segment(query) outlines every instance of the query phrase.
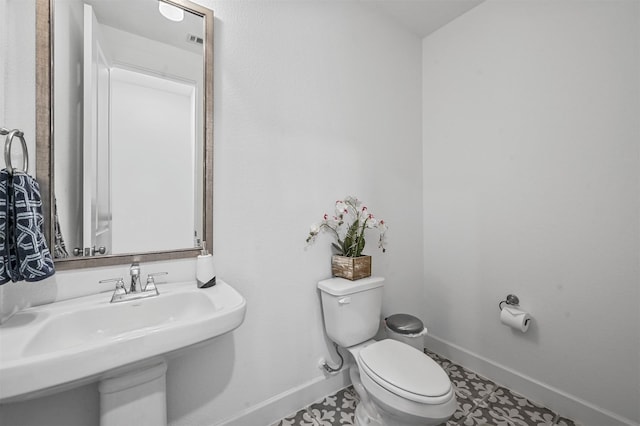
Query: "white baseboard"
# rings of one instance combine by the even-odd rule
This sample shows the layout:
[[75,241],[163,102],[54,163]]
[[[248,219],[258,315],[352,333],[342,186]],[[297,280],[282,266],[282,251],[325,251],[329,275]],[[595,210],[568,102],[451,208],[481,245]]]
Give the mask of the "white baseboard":
[[344,368],[335,375],[318,377],[297,387],[288,390],[265,401],[248,408],[237,414],[220,422],[215,426],[268,426],[287,416],[295,413],[301,409],[319,401],[326,396],[334,393],[350,384],[349,372],[348,368]]
[[585,426],[610,426],[619,425],[638,426],[638,423],[602,408],[598,407],[593,404],[513,370],[449,342],[431,335],[426,335],[425,342],[427,349],[443,356],[469,369],[530,399],[547,407],[563,416],[573,420]]

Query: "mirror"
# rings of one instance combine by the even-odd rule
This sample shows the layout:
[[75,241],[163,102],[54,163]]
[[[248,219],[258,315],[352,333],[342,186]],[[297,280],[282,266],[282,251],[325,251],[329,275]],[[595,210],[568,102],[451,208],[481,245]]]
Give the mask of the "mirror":
[[36,112],[37,178],[40,184],[45,214],[45,233],[58,270],[190,257],[197,255],[203,241],[212,250],[213,71],[213,11],[186,0],[36,0],[37,33]]

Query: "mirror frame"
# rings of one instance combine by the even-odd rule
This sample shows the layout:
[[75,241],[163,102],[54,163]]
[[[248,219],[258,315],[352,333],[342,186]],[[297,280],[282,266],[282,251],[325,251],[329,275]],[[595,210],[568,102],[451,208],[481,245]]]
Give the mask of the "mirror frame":
[[[50,202],[55,198],[53,116],[53,102],[54,98],[53,87],[54,66],[53,61],[53,30],[54,26],[53,13],[53,0],[36,0],[36,177],[41,190],[45,237],[50,248],[54,231],[54,203]],[[203,223],[203,239],[209,252],[213,253],[213,44],[214,36],[213,21],[213,11],[187,0],[162,0],[202,17],[205,25],[204,68],[204,146],[203,201],[202,205]],[[200,248],[189,248],[172,250],[75,258],[54,259],[56,270],[63,270],[107,266],[139,262],[161,261],[194,257],[200,254]]]

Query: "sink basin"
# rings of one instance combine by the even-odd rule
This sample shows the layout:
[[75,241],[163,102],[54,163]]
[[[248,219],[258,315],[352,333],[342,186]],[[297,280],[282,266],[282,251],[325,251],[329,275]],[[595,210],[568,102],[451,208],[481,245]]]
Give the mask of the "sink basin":
[[216,286],[206,289],[198,289],[195,282],[164,284],[159,285],[159,296],[110,304],[110,294],[102,293],[40,306],[19,312],[0,326],[0,403],[21,400],[43,395],[101,378],[108,372],[142,361],[167,354],[228,332],[238,327],[243,321],[246,309],[246,300],[224,281],[218,280]]

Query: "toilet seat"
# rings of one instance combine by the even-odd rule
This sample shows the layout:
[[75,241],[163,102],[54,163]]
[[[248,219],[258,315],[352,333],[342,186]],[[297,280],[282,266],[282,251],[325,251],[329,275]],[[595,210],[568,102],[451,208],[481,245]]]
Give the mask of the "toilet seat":
[[432,405],[444,403],[451,399],[453,391],[449,377],[439,365],[429,357],[412,347],[394,340],[387,339],[368,345],[359,351],[357,359],[361,370],[372,380],[386,390],[398,396],[418,403]]

